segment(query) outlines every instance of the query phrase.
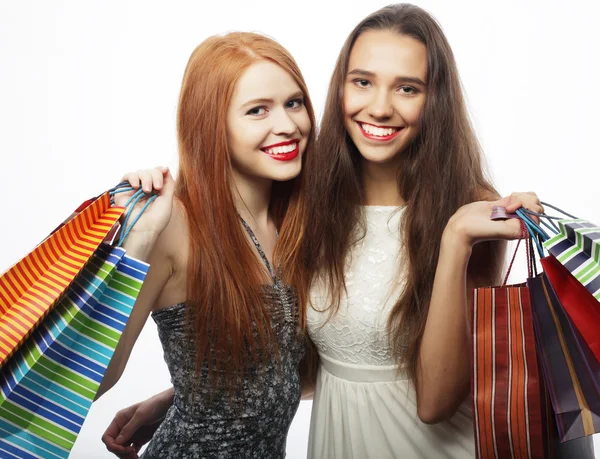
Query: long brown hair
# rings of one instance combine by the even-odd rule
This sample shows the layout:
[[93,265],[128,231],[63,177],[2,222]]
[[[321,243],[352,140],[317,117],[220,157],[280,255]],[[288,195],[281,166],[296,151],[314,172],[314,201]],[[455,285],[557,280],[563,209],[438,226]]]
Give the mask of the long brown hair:
[[[470,202],[496,196],[496,192],[484,172],[480,148],[470,123],[453,53],[438,23],[424,10],[409,4],[397,4],[382,8],[361,21],[349,35],[340,53],[331,80],[317,143],[317,152],[307,160],[303,179],[311,184],[303,187],[302,202],[294,210],[305,217],[305,226],[297,231],[296,252],[287,251],[286,270],[289,278],[303,293],[300,297],[306,301],[308,290],[317,276],[323,276],[331,296],[332,312],[336,311],[345,288],[344,266],[348,250],[357,239],[355,229],[365,229],[361,205],[364,195],[361,183],[361,156],[345,129],[343,109],[343,89],[351,50],[358,36],[368,30],[389,30],[412,37],[425,45],[427,50],[427,96],[421,116],[419,134],[402,154],[402,163],[398,173],[398,191],[407,204],[400,224],[403,252],[400,269],[406,276],[405,287],[391,312],[389,323],[391,345],[399,364],[406,367],[414,383],[416,377],[420,344],[426,321],[443,231],[449,219],[458,208]],[[479,272],[491,280],[496,278],[501,267],[501,249],[498,243],[479,244],[477,256],[472,257],[469,270]]]
[[[226,114],[237,80],[250,65],[261,60],[268,60],[278,65],[292,76],[304,94],[306,108],[314,127],[315,118],[304,79],[294,59],[281,45],[269,38],[255,33],[236,32],[208,38],[193,51],[186,68],[179,99],[177,126],[179,149],[179,172],[175,194],[186,210],[190,237],[190,252],[187,274],[187,299],[186,306],[191,335],[194,339],[198,370],[206,363],[211,381],[234,386],[243,377],[250,356],[257,362],[261,349],[272,349],[276,345],[270,324],[271,319],[261,286],[264,282],[264,270],[249,243],[237,213],[232,192],[232,167],[226,135]],[[296,179],[286,182],[273,182],[270,210],[277,227],[281,229],[290,201],[296,199],[299,183]],[[309,138],[303,161],[310,155],[314,141],[314,128]],[[303,321],[304,310],[299,315]]]

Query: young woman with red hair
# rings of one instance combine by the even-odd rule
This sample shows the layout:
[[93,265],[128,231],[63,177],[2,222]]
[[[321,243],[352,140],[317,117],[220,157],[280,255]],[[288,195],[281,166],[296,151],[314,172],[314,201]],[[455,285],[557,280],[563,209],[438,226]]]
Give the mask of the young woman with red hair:
[[[273,258],[277,233],[293,222],[284,217],[298,195],[298,176],[313,143],[314,114],[303,77],[290,54],[272,39],[253,33],[232,33],[207,39],[191,55],[183,79],[178,110],[179,173],[176,184],[167,169],[141,171],[124,177],[136,188],[158,191],[159,195],[133,229],[124,245],[130,255],[150,262],[150,270],[99,391],[98,397],[114,385],[122,374],[132,348],[149,315],[155,320],[174,387],[173,403],[143,457],[148,458],[282,458],[285,454],[286,435],[301,396],[300,364],[306,350],[304,332],[305,312],[288,285],[283,282]],[[120,196],[118,204],[128,196]]]

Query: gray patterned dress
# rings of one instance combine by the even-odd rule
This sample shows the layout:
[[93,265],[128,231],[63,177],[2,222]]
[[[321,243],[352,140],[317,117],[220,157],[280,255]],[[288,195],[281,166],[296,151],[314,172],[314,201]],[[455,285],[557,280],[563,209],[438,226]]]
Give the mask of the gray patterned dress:
[[275,360],[260,368],[251,368],[254,377],[246,380],[233,396],[226,392],[202,387],[194,393],[188,389],[190,380],[196,377],[192,343],[185,333],[185,304],[179,304],[153,313],[152,317],[156,323],[174,388],[174,403],[143,454],[142,459],[253,458],[272,459],[285,457],[286,436],[299,403],[301,392],[299,373],[299,364],[305,352],[305,340],[298,327],[298,318],[295,298],[290,288],[282,283],[279,276],[275,274],[249,226],[242,221],[273,278],[273,284],[266,286],[266,298],[272,306],[272,321],[282,359]]

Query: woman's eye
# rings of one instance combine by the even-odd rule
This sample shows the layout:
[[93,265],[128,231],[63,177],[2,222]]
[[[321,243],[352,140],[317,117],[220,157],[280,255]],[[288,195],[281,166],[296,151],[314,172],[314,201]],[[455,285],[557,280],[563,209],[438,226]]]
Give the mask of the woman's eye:
[[370,86],[370,82],[368,80],[362,79],[355,79],[357,80],[353,80],[354,84],[361,88],[366,88]]
[[297,108],[301,107],[304,103],[303,99],[293,99],[295,100],[290,100],[287,104],[287,108]]
[[257,107],[250,109],[247,113],[247,115],[258,116],[264,115],[265,114],[267,109],[266,108],[261,106],[262,107]]
[[411,95],[416,94],[417,92],[416,88],[409,86],[403,86],[399,88],[399,90],[402,94]]

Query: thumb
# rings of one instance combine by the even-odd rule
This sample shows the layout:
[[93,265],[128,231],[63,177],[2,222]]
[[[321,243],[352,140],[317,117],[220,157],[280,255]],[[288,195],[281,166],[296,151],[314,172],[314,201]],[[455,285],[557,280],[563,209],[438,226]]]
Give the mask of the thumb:
[[517,198],[511,195],[502,198],[494,203],[495,206],[504,207],[507,213],[513,214],[517,209],[522,207],[521,201]]

